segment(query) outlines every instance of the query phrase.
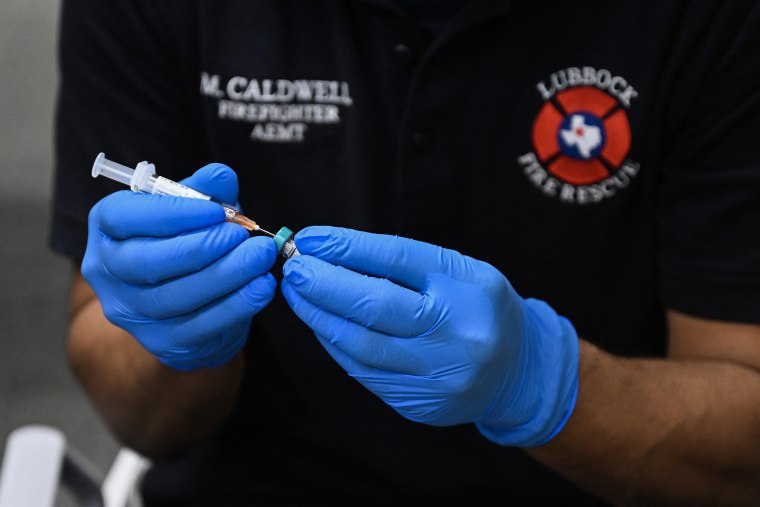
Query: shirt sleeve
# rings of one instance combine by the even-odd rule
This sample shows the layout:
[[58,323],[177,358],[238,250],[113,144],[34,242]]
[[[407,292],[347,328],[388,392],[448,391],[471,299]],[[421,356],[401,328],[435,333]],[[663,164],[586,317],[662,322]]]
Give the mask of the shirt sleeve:
[[55,172],[52,225],[48,241],[53,250],[78,260],[83,257],[86,244],[87,216],[91,207],[108,193],[126,188],[103,178],[92,179],[91,165],[99,152],[104,152],[109,159],[133,167],[143,159],[155,163],[159,174],[177,178],[188,176],[204,162],[205,140],[201,120],[196,50],[194,38],[194,3],[190,1],[86,0],[63,0],[62,5],[58,53],[60,72],[60,86],[57,98],[55,125]]
[[670,146],[662,176],[659,215],[660,264],[662,279],[662,298],[667,307],[705,318],[743,322],[760,322],[760,176],[760,32],[760,14],[756,1],[743,10],[738,4],[721,8],[710,22],[710,30],[702,32],[689,49],[692,57],[673,71],[678,73],[679,106],[674,107],[673,116],[681,120],[673,122]]

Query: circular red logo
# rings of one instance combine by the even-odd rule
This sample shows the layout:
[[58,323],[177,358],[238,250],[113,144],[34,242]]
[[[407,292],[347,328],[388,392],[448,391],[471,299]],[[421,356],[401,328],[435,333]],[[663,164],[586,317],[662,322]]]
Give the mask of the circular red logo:
[[532,130],[532,140],[537,158],[546,170],[559,180],[572,185],[588,185],[599,182],[607,178],[622,165],[630,149],[631,143],[630,125],[625,111],[614,97],[597,88],[589,86],[580,86],[564,90],[556,94],[556,101],[546,101],[535,119]]

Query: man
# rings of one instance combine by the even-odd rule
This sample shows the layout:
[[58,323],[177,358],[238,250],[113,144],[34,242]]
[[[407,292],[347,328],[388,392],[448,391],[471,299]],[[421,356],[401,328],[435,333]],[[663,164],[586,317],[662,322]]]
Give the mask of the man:
[[[421,4],[398,2],[103,2],[65,1],[61,40],[62,83],[58,121],[58,172],[53,247],[83,262],[74,274],[69,350],[74,370],[121,441],[158,460],[142,487],[147,505],[449,503],[579,504],[610,503],[751,505],[759,500],[760,448],[760,236],[760,194],[758,5],[638,2],[634,5],[476,1]],[[249,236],[212,202],[132,193],[89,177],[88,166],[100,150],[121,163],[154,162],[161,175],[183,182],[224,202],[237,202],[265,228],[289,225],[302,256],[281,263],[270,238]]]

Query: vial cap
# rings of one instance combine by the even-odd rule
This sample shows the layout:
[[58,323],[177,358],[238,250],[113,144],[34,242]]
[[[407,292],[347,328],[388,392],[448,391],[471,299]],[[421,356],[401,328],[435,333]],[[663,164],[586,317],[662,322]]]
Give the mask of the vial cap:
[[280,253],[284,245],[288,240],[292,238],[294,234],[291,230],[286,227],[282,227],[275,235],[273,239],[274,239],[277,249],[278,253]]

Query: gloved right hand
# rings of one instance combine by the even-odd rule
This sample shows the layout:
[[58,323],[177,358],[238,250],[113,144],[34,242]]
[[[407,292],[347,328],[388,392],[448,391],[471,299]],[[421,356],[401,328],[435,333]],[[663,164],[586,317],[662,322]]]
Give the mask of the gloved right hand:
[[[216,203],[198,199],[120,191],[105,197],[92,208],[89,217],[88,242],[81,273],[95,291],[109,321],[131,333],[147,350],[168,366],[181,370],[216,367],[229,362],[246,343],[252,317],[271,302],[277,283],[269,271],[276,258],[276,246],[271,238],[250,236],[241,226],[225,222],[224,209]],[[237,202],[237,175],[228,167],[221,164],[209,164],[181,183],[225,202]]]

